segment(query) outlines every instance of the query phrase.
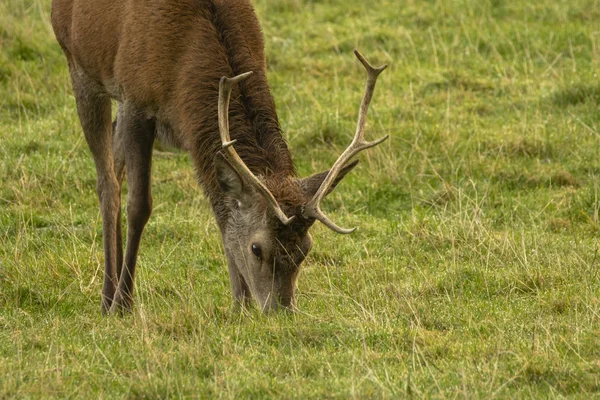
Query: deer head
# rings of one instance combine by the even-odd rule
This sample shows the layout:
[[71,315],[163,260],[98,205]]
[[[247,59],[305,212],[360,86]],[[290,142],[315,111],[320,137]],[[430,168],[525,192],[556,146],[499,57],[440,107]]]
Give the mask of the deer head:
[[223,241],[228,262],[233,294],[237,301],[246,302],[253,296],[263,311],[275,310],[279,307],[291,308],[294,304],[294,289],[300,266],[312,247],[312,240],[308,230],[317,219],[336,232],[346,234],[353,232],[356,228],[346,229],[338,226],[322,212],[320,205],[324,197],[329,194],[348,172],[356,166],[357,161],[349,162],[358,152],[377,145],[386,140],[388,136],[369,143],[363,138],[367,112],[379,74],[385,69],[386,65],[376,68],[372,67],[359,52],[354,53],[367,71],[367,81],[364,96],[360,107],[356,132],[353,141],[332,166],[330,170],[302,179],[274,174],[267,177],[255,176],[238,155],[229,134],[228,107],[232,86],[250,76],[252,71],[230,78],[223,77],[220,81],[218,111],[219,126],[223,150],[216,155],[214,160],[217,179],[222,192],[226,196],[227,220],[222,231]]

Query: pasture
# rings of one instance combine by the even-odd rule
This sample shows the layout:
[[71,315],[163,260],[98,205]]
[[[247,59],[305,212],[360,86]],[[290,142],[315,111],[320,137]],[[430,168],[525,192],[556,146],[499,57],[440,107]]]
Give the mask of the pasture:
[[312,230],[315,243],[299,277],[298,312],[263,316],[257,310],[233,311],[225,258],[218,230],[186,154],[159,147],[155,152],[153,171],[154,210],[142,241],[136,282],[134,314],[122,317],[100,315],[103,257],[94,165],[79,124],[65,60],[50,27],[50,0],[1,0],[0,5],[0,398],[408,398],[485,398],[600,397],[600,3],[596,0],[512,1],[504,0],[382,1],[254,0],[265,35],[269,80],[284,132],[301,177],[327,168],[353,137],[365,74],[351,51],[357,47],[374,65],[390,64],[378,82],[370,109],[366,137],[371,140],[390,133],[391,140],[359,156],[360,164],[324,203],[324,211],[343,226],[359,226],[352,235],[337,235],[317,222]]

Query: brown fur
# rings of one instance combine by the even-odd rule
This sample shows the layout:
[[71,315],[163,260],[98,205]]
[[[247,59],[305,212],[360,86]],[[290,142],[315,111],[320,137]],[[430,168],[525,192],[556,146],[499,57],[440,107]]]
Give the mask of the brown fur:
[[[102,311],[131,308],[135,265],[142,232],[151,212],[150,173],[152,144],[156,136],[190,152],[200,182],[209,198],[223,236],[234,297],[243,302],[253,295],[264,308],[291,304],[299,265],[310,248],[308,229],[314,221],[299,218],[286,228],[268,212],[263,200],[225,164],[215,162],[215,157],[221,148],[217,115],[219,78],[251,71],[255,73],[232,91],[229,114],[231,137],[237,140],[234,148],[253,173],[261,177],[288,215],[299,215],[301,208],[324,178],[323,174],[303,180],[297,179],[289,150],[282,136],[274,104],[267,81],[263,39],[261,29],[249,0],[53,0],[52,23],[56,37],[67,58],[82,127],[95,160],[98,177],[98,194],[102,211],[105,270]],[[120,220],[120,190],[125,171],[129,183],[127,251],[123,255]],[[113,135],[110,123],[110,97],[120,104]],[[250,250],[257,242],[268,256],[258,257]],[[339,176],[338,181],[352,168],[353,163]]]

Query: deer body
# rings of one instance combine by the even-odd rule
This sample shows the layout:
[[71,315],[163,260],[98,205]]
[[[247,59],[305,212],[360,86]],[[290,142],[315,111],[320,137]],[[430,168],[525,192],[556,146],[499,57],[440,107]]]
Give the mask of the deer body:
[[[58,41],[66,56],[81,124],[96,165],[98,182],[97,187],[102,216],[105,265],[102,305],[103,312],[131,309],[135,266],[142,233],[151,213],[150,173],[153,142],[157,137],[189,152],[199,180],[211,203],[223,239],[234,299],[242,303],[254,297],[265,310],[292,305],[298,268],[313,244],[307,230],[321,215],[305,213],[305,207],[318,192],[326,196],[356,163],[341,162],[335,174],[321,173],[305,179],[296,178],[291,155],[281,134],[274,103],[267,82],[262,32],[249,0],[98,0],[53,0],[52,23]],[[120,192],[125,172],[128,180],[127,239],[124,255],[120,225]],[[118,102],[117,123],[112,127],[110,98]],[[231,81],[223,78],[249,72]],[[325,180],[331,181],[326,187],[320,187]]]

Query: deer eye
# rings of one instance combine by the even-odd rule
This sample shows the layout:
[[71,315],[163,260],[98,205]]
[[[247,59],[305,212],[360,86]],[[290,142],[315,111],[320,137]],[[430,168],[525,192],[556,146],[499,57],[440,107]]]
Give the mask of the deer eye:
[[262,250],[260,246],[255,243],[254,242],[251,246],[252,251],[255,256],[259,258],[263,257],[262,256]]

